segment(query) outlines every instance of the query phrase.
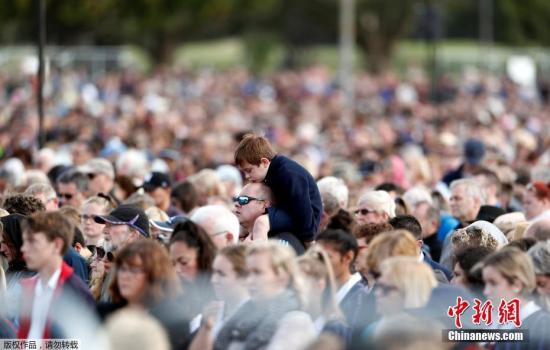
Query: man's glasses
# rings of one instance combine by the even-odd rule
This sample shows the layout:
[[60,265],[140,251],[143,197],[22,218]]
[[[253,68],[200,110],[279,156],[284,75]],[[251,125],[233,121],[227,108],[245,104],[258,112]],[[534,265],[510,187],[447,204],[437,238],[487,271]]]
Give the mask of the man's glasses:
[[233,198],[233,201],[237,203],[242,206],[247,204],[254,200],[259,201],[264,201],[264,199],[261,199],[248,196],[238,196]]
[[73,194],[67,193],[58,193],[57,195],[59,199],[64,198],[68,200],[71,200],[73,198]]
[[358,209],[354,211],[355,215],[361,214],[361,215],[365,216],[369,214],[370,213],[374,213],[375,211],[363,208],[364,209]]
[[114,254],[111,252],[106,252],[104,248],[100,247],[96,247],[96,256],[97,256],[99,260],[103,260],[106,256],[108,262],[113,262],[114,260]]

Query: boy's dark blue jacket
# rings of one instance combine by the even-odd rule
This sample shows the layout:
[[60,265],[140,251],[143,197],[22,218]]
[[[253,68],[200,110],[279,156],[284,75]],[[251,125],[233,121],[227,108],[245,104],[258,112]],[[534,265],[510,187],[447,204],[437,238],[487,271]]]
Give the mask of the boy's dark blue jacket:
[[293,223],[291,232],[295,234],[302,242],[308,242],[313,241],[319,228],[322,211],[322,203],[320,194],[316,183],[311,174],[304,168],[296,162],[284,156],[278,155],[272,159],[264,181],[268,187],[272,190],[276,200],[275,206],[268,209],[270,228],[270,232],[288,232],[288,223],[280,212],[283,211],[291,218]]

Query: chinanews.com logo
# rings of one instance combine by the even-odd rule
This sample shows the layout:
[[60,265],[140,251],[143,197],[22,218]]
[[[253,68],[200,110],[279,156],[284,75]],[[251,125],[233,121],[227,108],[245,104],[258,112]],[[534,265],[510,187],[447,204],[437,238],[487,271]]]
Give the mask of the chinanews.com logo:
[[[522,322],[520,318],[520,302],[517,298],[507,301],[502,299],[499,303],[496,310],[491,299],[484,302],[476,298],[473,302],[473,306],[469,301],[458,296],[455,305],[449,307],[447,311],[447,316],[454,319],[454,323],[455,329],[448,329],[443,331],[443,340],[454,342],[518,342],[528,340],[528,334],[526,330],[520,329]],[[481,327],[478,329],[463,329],[463,319],[465,312],[472,306],[471,323],[474,327]],[[492,320],[495,316],[499,320]]]

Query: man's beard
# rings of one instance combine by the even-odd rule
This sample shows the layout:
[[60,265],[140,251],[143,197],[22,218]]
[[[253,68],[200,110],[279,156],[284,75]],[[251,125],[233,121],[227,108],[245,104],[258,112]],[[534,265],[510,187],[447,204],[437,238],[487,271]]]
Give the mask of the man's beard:
[[103,247],[106,253],[107,252],[112,252],[116,251],[118,247],[112,243],[113,242],[109,240],[105,240],[103,243]]

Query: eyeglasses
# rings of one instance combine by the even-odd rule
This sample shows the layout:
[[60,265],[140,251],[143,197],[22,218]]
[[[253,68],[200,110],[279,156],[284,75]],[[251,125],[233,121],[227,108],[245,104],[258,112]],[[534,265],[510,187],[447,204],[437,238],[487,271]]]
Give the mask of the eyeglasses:
[[97,256],[99,260],[103,260],[105,256],[107,257],[107,261],[109,262],[113,262],[114,260],[114,254],[111,252],[107,252],[101,247],[96,247],[96,256]]
[[72,199],[74,195],[69,193],[58,193],[57,195],[59,199],[64,198],[68,200],[71,200]]
[[96,176],[98,174],[92,173],[88,173],[87,176],[89,180],[93,180]]
[[81,220],[81,221],[86,222],[84,221],[90,220],[94,221],[95,215],[91,215],[83,214],[80,216]]
[[238,196],[233,198],[233,201],[237,203],[242,206],[247,204],[254,200],[259,201],[264,201],[264,199],[261,199],[248,196]]
[[399,289],[395,286],[387,285],[379,282],[377,284],[376,282],[375,288],[381,292],[381,294],[385,296],[389,294],[391,292],[396,291]]
[[355,216],[356,215],[360,214],[364,216],[368,215],[370,213],[375,213],[375,211],[363,208],[364,209],[358,209],[354,211]]

